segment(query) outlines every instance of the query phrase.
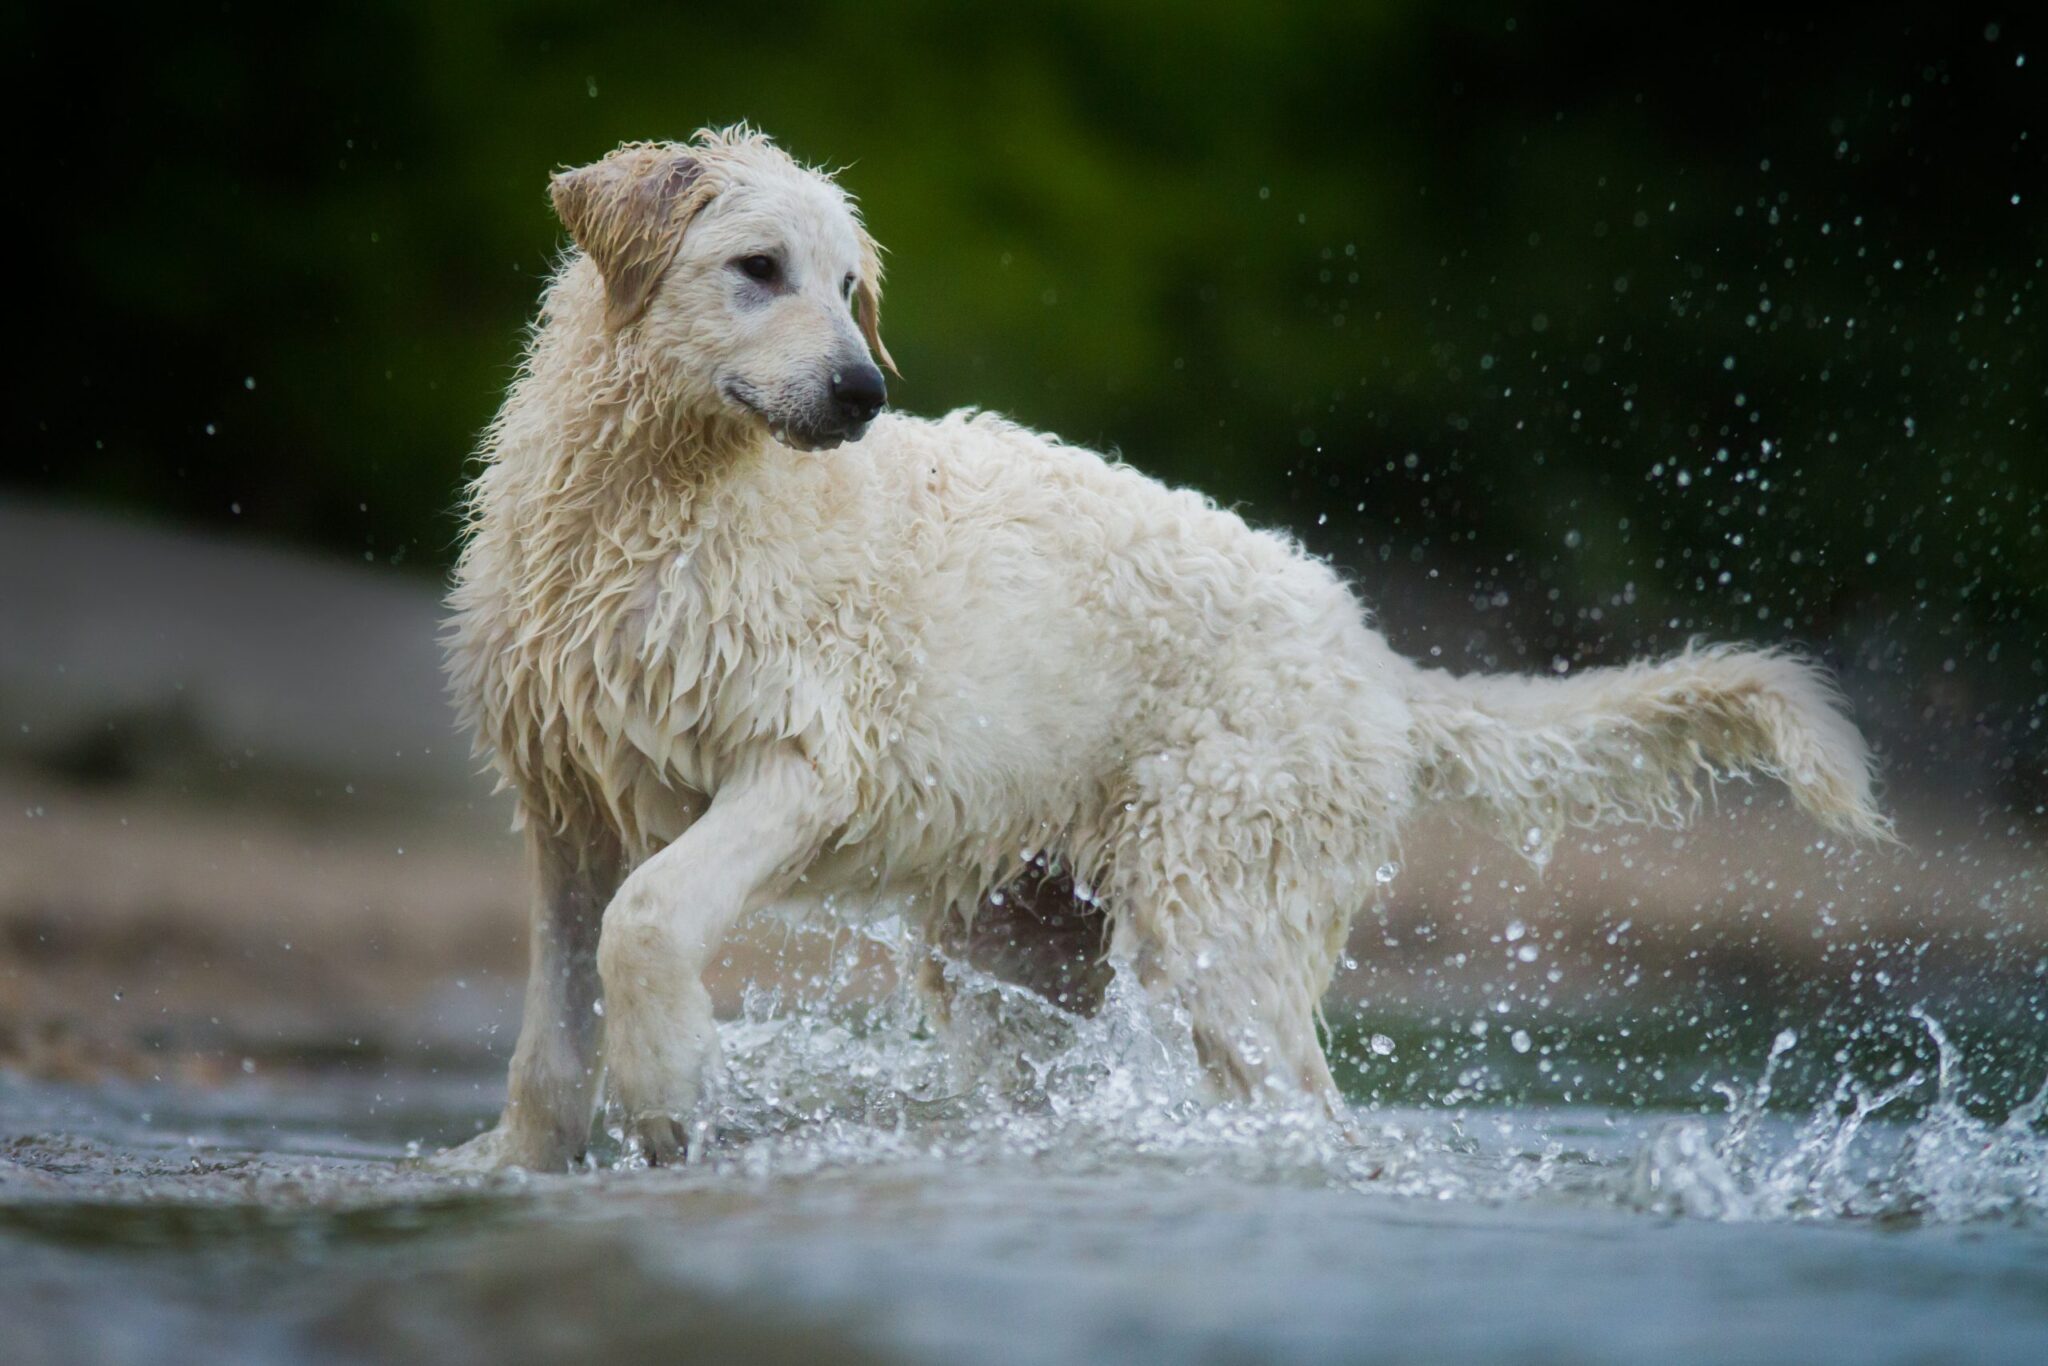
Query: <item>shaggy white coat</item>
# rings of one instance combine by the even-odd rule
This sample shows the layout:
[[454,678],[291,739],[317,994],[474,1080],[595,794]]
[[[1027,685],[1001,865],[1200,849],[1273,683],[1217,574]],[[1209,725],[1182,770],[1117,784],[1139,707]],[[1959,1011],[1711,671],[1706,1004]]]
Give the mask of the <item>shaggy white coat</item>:
[[[969,916],[1034,858],[1057,860],[1145,987],[1183,1007],[1220,1095],[1327,1101],[1333,1093],[1314,1018],[1349,927],[1410,812],[1455,803],[1522,845],[1576,825],[1685,819],[1717,773],[1772,774],[1824,822],[1879,835],[1865,748],[1822,674],[1785,654],[1699,647],[1662,662],[1559,678],[1453,677],[1395,656],[1348,585],[1290,540],[1115,462],[986,414],[880,418],[860,441],[803,454],[771,435],[801,424],[827,356],[853,336],[879,349],[879,258],[843,193],[757,136],[738,130],[634,147],[556,180],[555,199],[578,244],[546,291],[524,368],[486,438],[453,598],[451,672],[467,723],[520,802],[538,882],[527,1012],[500,1127],[443,1159],[453,1166],[561,1167],[583,1149],[602,1070],[633,1141],[656,1162],[674,1157],[716,1040],[701,972],[736,916],[792,892],[910,891],[932,927]],[[789,290],[766,304],[747,294],[731,262],[771,246],[789,265]]]

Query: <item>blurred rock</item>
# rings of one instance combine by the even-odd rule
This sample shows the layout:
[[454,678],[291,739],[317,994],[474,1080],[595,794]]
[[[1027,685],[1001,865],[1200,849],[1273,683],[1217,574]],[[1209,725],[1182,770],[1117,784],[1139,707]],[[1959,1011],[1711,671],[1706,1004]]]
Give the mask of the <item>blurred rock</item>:
[[0,747],[85,780],[116,781],[152,776],[246,792],[250,775],[305,778],[306,794],[345,791],[368,800],[480,804],[490,789],[455,730],[440,671],[438,588],[431,579],[167,530],[55,507],[0,501],[0,725]]

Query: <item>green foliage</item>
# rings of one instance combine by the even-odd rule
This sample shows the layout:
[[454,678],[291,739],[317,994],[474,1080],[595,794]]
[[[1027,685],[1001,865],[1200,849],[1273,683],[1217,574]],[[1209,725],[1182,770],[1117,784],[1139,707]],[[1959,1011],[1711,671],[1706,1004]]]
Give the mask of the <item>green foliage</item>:
[[2019,65],[2023,36],[1917,6],[1834,6],[1789,20],[1559,4],[1244,6],[1164,4],[593,6],[521,3],[271,7],[200,22],[166,8],[122,21],[51,5],[8,24],[34,81],[23,265],[40,331],[13,414],[19,482],[389,558],[445,562],[464,457],[496,402],[560,235],[542,192],[550,168],[594,158],[619,141],[748,118],[809,160],[840,166],[892,256],[885,320],[909,409],[993,406],[1285,522],[1356,571],[1410,648],[1494,664],[1612,656],[1702,631],[1823,640],[1879,670],[1976,678],[1968,697],[2027,705],[2047,687],[2043,315],[2042,63]]

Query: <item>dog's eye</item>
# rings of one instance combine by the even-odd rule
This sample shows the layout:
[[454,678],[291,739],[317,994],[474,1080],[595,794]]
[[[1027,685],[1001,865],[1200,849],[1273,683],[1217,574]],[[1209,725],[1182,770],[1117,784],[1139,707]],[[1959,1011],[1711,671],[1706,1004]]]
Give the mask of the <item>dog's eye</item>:
[[743,273],[753,280],[763,283],[774,283],[780,278],[781,270],[778,262],[773,257],[763,254],[756,254],[744,258],[738,263]]
[[848,273],[842,283],[842,296],[850,301],[852,297],[856,281],[855,273]]

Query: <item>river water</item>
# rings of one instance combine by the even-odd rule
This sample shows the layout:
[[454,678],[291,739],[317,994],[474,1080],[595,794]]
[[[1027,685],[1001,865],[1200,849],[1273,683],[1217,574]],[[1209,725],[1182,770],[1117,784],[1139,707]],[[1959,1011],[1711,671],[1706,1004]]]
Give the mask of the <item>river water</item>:
[[1474,1020],[1344,1018],[1332,1041],[1354,1103],[1342,1119],[1206,1108],[1193,1101],[1194,1066],[1172,1024],[1116,991],[1100,1019],[1080,1022],[983,983],[981,1032],[965,1056],[940,1048],[896,999],[849,1004],[822,982],[808,1000],[759,991],[727,1030],[722,1084],[686,1167],[647,1171],[601,1141],[586,1171],[556,1176],[436,1177],[408,1160],[487,1123],[503,1091],[499,1072],[385,1059],[297,1068],[266,1063],[229,1084],[0,1082],[0,1298],[9,1362],[548,1361],[631,1354],[665,1360],[996,1362],[2048,1362],[2048,1134],[2033,1037],[2007,1013],[1975,1024],[1912,1011],[1731,1029],[1696,1020],[1553,1018],[1482,1031]]

